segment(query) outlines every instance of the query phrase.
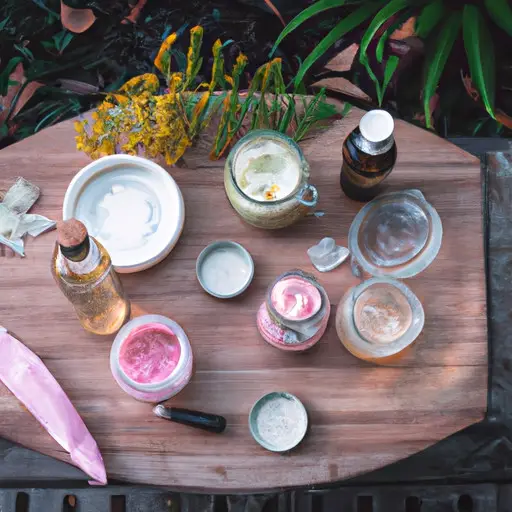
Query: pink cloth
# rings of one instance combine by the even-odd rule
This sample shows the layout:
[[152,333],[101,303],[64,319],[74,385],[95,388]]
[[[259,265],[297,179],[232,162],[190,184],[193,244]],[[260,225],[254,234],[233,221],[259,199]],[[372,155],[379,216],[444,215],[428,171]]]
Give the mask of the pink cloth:
[[73,462],[94,480],[89,483],[103,485],[107,483],[105,467],[97,444],[69,399],[63,390],[38,356],[0,327],[0,379],[7,387],[24,405],[44,427],[48,432],[70,455]]

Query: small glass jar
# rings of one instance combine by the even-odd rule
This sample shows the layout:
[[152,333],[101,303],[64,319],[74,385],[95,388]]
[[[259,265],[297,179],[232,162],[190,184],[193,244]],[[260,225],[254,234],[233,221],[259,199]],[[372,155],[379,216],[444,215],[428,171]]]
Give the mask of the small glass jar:
[[309,166],[299,146],[287,136],[273,130],[253,130],[241,139],[230,152],[225,164],[224,183],[227,196],[232,206],[247,223],[260,228],[269,229],[278,229],[291,225],[312,211],[318,201],[318,193],[315,187],[309,184]]
[[416,296],[407,286],[400,282],[389,278],[372,278],[348,290],[339,303],[336,314],[336,331],[341,342],[355,357],[372,362],[384,362],[388,358],[397,355],[414,342],[421,332],[424,325],[424,311],[420,301]]
[[266,300],[260,307],[257,314],[257,321],[258,329],[265,341],[277,348],[287,351],[303,351],[312,347],[320,340],[326,329],[330,313],[330,302],[325,290],[312,275],[299,270],[292,270],[281,275],[271,284],[268,290]]
[[[161,315],[145,315],[131,320],[120,330],[115,339],[110,353],[110,364],[113,377],[122,389],[137,400],[148,402],[160,402],[166,400],[180,392],[188,383],[192,375],[193,363],[193,358],[191,346],[187,336],[181,327],[175,322]],[[155,333],[172,337],[175,360],[168,352],[164,354],[165,361],[169,360],[170,374],[166,375],[162,354],[162,337],[155,336]],[[137,336],[144,334],[144,329],[153,331],[142,342]],[[136,368],[130,368],[131,361],[137,364]],[[154,356],[156,364],[147,360]]]

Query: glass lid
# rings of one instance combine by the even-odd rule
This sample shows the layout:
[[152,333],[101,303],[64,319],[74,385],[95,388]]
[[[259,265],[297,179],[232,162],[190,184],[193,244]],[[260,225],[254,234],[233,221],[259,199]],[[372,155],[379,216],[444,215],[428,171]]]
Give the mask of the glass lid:
[[442,237],[442,225],[438,212],[427,202],[420,190],[406,190],[382,195],[365,205],[356,216],[351,226],[349,234],[349,250],[363,270],[374,276],[385,276],[397,278],[413,277],[432,263],[440,249]]

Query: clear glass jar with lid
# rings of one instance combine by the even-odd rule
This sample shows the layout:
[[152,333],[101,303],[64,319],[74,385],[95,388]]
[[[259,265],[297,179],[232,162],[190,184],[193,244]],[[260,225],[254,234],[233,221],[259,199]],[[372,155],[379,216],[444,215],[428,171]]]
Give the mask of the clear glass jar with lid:
[[303,351],[312,347],[320,340],[326,329],[331,309],[329,299],[325,290],[312,275],[300,270],[291,270],[279,276],[269,287],[265,301],[260,307],[257,314],[257,323],[259,332],[267,342],[277,348],[287,351]]
[[309,183],[310,172],[308,164],[299,146],[287,136],[273,130],[253,130],[241,139],[233,148],[229,154],[225,164],[224,183],[227,196],[232,206],[247,223],[260,228],[269,229],[277,229],[291,225],[312,211],[318,201],[318,193],[315,187]]
[[339,339],[348,351],[358,358],[375,363],[384,363],[400,353],[415,341],[423,329],[425,317],[421,303],[414,293],[402,282],[388,278],[372,278],[349,289],[339,303],[336,314],[336,328]]

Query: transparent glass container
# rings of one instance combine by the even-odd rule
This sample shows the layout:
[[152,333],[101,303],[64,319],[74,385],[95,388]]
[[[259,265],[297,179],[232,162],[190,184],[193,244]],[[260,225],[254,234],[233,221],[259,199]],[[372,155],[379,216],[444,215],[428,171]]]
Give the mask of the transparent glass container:
[[[224,183],[227,196],[232,206],[245,221],[254,226],[265,229],[279,229],[293,224],[312,211],[318,203],[318,193],[316,188],[309,183],[309,166],[300,148],[292,139],[278,132],[270,130],[253,130],[241,139],[230,152],[225,164]],[[237,173],[243,152],[256,150],[270,141],[284,148],[289,152],[288,156],[299,168],[296,186],[285,197],[273,200],[257,200],[243,192],[237,180]],[[267,155],[263,152],[260,157],[264,159]],[[275,161],[268,165],[277,165]]]
[[63,293],[72,304],[82,326],[87,330],[95,334],[104,335],[112,334],[118,331],[130,315],[130,304],[119,278],[112,265],[111,259],[105,248],[94,237],[89,237],[89,252],[83,262],[70,261],[62,255],[61,250],[57,242],[53,254],[51,269],[56,282]]
[[424,310],[418,298],[406,285],[393,279],[385,278],[372,278],[348,290],[339,303],[336,314],[336,328],[338,336],[343,345],[356,357],[373,362],[383,362],[401,352],[416,340],[424,327]]
[[[112,346],[110,357],[110,364],[112,375],[121,388],[135,399],[146,402],[160,402],[168,399],[180,392],[190,381],[193,369],[193,357],[191,345],[186,334],[179,324],[168,318],[160,315],[143,315],[128,322],[118,333]],[[142,326],[159,323],[171,330],[179,342],[180,352],[178,363],[169,376],[158,382],[144,383],[138,382],[129,377],[122,367],[120,360],[121,349],[131,333]]]
[[352,257],[362,269],[370,275],[403,279],[414,276],[422,271],[432,263],[440,250],[443,232],[441,220],[435,208],[428,202],[419,190],[411,189],[381,195],[364,206],[354,218],[349,231],[349,249]]
[[[303,351],[312,347],[320,340],[326,329],[330,313],[330,302],[325,290],[312,275],[300,270],[291,270],[279,276],[268,288],[266,299],[257,312],[257,323],[258,329],[265,341],[277,348],[287,351]],[[308,302],[314,305],[310,312],[300,318],[283,312],[276,304],[275,292],[278,288],[285,291],[289,298],[286,302],[291,311],[298,310],[302,307],[309,308]],[[301,290],[302,286],[304,291],[302,297],[309,296],[310,300],[301,297]]]

